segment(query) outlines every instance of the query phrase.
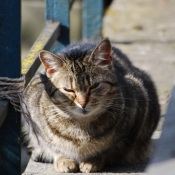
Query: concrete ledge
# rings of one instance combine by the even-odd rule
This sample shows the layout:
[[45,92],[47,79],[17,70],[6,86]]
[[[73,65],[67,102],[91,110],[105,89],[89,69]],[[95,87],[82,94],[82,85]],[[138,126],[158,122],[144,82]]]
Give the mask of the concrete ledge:
[[[53,164],[43,163],[39,162],[35,162],[30,159],[30,160],[27,167],[25,171],[22,175],[58,175],[65,174],[63,175],[78,174],[87,174],[85,173],[58,173],[58,172],[54,170],[54,168]],[[141,163],[134,166],[122,167],[107,167],[103,172],[95,173],[88,173],[91,175],[97,174],[100,175],[107,175],[105,174],[111,175],[115,174],[116,175],[120,174],[121,175],[145,175],[145,173],[143,172],[147,164],[145,163]]]

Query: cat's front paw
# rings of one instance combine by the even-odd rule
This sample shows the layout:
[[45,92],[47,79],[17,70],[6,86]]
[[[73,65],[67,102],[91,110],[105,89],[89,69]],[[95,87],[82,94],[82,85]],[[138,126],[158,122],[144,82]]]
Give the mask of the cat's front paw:
[[77,162],[73,161],[75,160],[67,159],[59,159],[61,160],[57,160],[55,163],[54,161],[54,165],[55,169],[61,173],[66,173],[77,172],[78,170],[78,166]]
[[88,161],[86,162],[81,162],[79,166],[81,172],[86,173],[94,172],[98,172],[98,171],[102,170],[103,166],[103,163],[102,162],[94,161]]

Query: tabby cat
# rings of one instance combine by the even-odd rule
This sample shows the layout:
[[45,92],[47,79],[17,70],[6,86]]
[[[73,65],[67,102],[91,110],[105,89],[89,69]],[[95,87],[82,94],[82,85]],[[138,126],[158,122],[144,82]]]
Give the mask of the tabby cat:
[[53,161],[55,169],[60,172],[96,172],[102,170],[106,164],[127,165],[143,161],[149,157],[151,138],[159,120],[160,111],[157,94],[153,83],[149,76],[143,71],[135,67],[123,53],[119,49],[112,47],[108,38],[104,38],[99,44],[93,42],[87,41],[80,42],[70,45],[62,52],[56,55],[44,50],[40,52],[39,57],[45,68],[45,73],[35,76],[25,90],[25,101],[31,116],[32,122],[25,125],[28,142],[28,147],[32,152],[32,159],[36,161],[44,160],[45,161]]

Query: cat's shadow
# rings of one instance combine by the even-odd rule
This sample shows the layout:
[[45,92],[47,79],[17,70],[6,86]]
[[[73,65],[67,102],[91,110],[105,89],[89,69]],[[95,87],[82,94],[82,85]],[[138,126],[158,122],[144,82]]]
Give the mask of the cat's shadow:
[[102,173],[106,173],[104,172],[109,173],[143,173],[145,170],[148,163],[148,161],[144,161],[146,162],[141,162],[137,164],[128,166],[107,166],[100,172]]

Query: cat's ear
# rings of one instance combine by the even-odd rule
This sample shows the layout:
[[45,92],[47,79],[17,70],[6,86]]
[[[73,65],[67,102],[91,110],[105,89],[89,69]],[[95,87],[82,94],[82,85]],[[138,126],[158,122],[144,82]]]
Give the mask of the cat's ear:
[[44,50],[43,50],[39,53],[39,57],[44,66],[46,70],[47,75],[50,76],[54,73],[57,68],[62,66],[63,63],[62,62],[60,58],[58,58],[60,57],[56,55]]
[[97,64],[102,65],[108,65],[110,64],[112,60],[111,59],[111,52],[112,50],[110,40],[107,38],[106,38],[102,40],[96,47],[92,53],[92,54],[94,58],[97,63]]

